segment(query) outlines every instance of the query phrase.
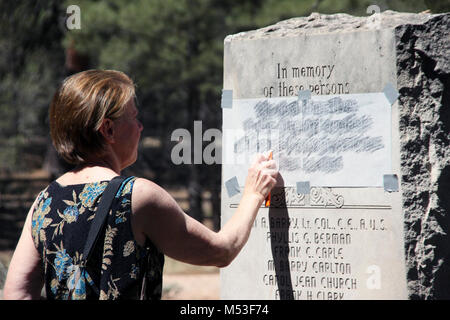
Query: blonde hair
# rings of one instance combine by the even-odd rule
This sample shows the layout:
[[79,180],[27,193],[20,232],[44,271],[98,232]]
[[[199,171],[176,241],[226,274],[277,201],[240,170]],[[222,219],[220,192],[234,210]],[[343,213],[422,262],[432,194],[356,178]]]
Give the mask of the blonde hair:
[[65,79],[55,94],[50,106],[50,131],[53,144],[60,155],[71,164],[81,164],[89,158],[101,156],[105,153],[105,141],[99,130],[104,118],[115,120],[123,114],[125,105],[135,96],[135,86],[131,79],[121,71],[107,70],[88,70],[73,75]]

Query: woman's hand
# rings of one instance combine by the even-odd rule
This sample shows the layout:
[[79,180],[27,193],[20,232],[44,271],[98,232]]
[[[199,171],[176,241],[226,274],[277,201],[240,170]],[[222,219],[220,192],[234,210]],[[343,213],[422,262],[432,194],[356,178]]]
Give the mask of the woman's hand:
[[249,169],[244,189],[243,196],[244,197],[252,195],[256,195],[261,202],[262,203],[276,183],[276,179],[278,175],[278,171],[274,160],[269,160],[268,156],[259,153]]

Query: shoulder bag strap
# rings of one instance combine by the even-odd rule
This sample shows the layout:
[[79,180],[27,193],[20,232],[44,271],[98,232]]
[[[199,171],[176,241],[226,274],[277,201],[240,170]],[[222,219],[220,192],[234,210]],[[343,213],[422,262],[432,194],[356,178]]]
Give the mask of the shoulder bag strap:
[[[85,245],[83,252],[81,264],[85,267],[93,249],[98,239],[101,230],[105,223],[108,213],[113,201],[116,194],[121,184],[125,179],[125,177],[117,176],[112,179],[108,184],[104,191],[99,203],[94,219],[92,222]],[[81,276],[80,270],[79,268],[75,275],[75,283],[73,288],[69,292],[69,298],[70,300],[75,289],[75,287],[78,283]],[[92,289],[99,295],[99,290],[94,286],[96,285],[91,284]]]
[[83,252],[83,259],[86,264],[90,256],[99,236],[101,230],[104,225],[109,211],[115,196],[121,184],[126,178],[122,176],[117,176],[112,179],[108,184],[100,200],[99,205],[90,229],[85,245]]

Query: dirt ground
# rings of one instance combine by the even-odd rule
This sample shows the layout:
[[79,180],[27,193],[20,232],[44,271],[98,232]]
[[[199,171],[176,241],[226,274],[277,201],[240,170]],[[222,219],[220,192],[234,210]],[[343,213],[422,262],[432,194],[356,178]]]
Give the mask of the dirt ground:
[[162,300],[216,300],[220,298],[219,268],[213,267],[196,266],[180,262],[167,257],[165,257],[165,264],[163,276],[163,285]]
[[220,299],[219,288],[219,273],[208,273],[204,274],[179,274],[165,275],[163,282],[163,289],[162,300],[216,300]]

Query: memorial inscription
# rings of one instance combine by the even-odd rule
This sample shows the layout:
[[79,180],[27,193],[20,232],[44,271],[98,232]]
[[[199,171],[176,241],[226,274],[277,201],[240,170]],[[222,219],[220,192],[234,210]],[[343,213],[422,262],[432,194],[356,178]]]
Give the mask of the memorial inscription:
[[[223,108],[223,129],[240,132],[231,139],[225,135],[223,142],[222,180],[237,179],[241,192],[231,196],[222,191],[222,224],[226,223],[239,203],[251,154],[271,150],[279,166],[281,181],[272,192],[270,208],[260,208],[247,244],[231,265],[221,270],[221,296],[225,299],[303,299],[326,300],[359,299],[403,299],[407,297],[401,200],[399,192],[387,192],[383,187],[383,175],[399,174],[399,144],[397,116],[397,104],[389,102],[382,89],[389,83],[395,86],[396,74],[394,36],[392,28],[351,32],[316,32],[307,28],[303,31],[289,26],[286,33],[269,34],[263,30],[230,36],[225,39],[224,72],[224,89],[233,91],[233,108]],[[248,161],[226,161],[235,156]],[[312,94],[299,96],[299,91],[309,90]]]
[[[349,94],[351,91],[349,82],[330,82],[328,81],[332,75],[335,68],[335,64],[304,66],[293,66],[289,67],[277,62],[276,67],[276,72],[277,86],[266,86],[262,89],[264,97],[282,97],[295,96],[301,90],[308,90],[316,94],[322,95],[341,94]],[[309,84],[298,82],[305,79],[315,80]],[[294,79],[288,82],[285,80]]]
[[[370,234],[380,237],[387,235],[390,231],[385,218],[376,217],[345,215],[341,214],[300,216],[296,215],[285,216],[277,210],[287,208],[302,208],[307,209],[318,208],[322,209],[353,208],[353,206],[345,206],[343,197],[330,188],[312,188],[311,195],[298,195],[293,187],[274,188],[272,195],[271,212],[267,217],[263,215],[257,217],[253,226],[254,231],[263,233],[266,247],[272,247],[272,254],[267,260],[259,281],[261,285],[267,288],[278,288],[271,291],[273,296],[266,297],[272,299],[340,300],[352,297],[356,291],[362,287],[369,288],[376,288],[380,286],[380,271],[375,264],[367,266],[365,279],[360,279],[352,270],[354,262],[347,254],[355,244],[354,239],[364,238],[364,234]],[[359,208],[374,209],[369,205],[360,205]],[[229,208],[236,208],[239,203],[233,203]],[[383,209],[391,209],[388,205]]]
[[306,100],[294,98],[240,99],[234,100],[232,109],[223,111],[224,128],[242,133],[231,137],[224,137],[225,152],[228,157],[231,153],[235,158],[243,158],[247,160],[236,164],[234,170],[244,175],[251,158],[255,153],[273,150],[274,157],[278,162],[280,171],[288,185],[295,184],[294,178],[300,177],[316,186],[382,186],[384,174],[391,171],[391,146],[390,127],[386,125],[390,120],[390,104],[383,93],[370,93],[329,96],[314,96]]
[[[353,218],[337,218],[333,219],[324,217],[304,218],[293,218],[289,220],[273,218],[268,222],[261,216],[259,223],[261,229],[271,229],[265,233],[267,245],[273,245],[272,259],[268,259],[266,271],[261,280],[265,286],[277,286],[277,282],[287,281],[287,273],[292,274],[292,291],[276,289],[274,293],[273,299],[295,299],[303,296],[307,299],[322,299],[331,297],[339,300],[343,299],[353,291],[366,284],[355,276],[352,270],[352,262],[345,253],[352,244],[352,235],[357,235],[358,232],[377,232],[379,236],[388,231],[383,219],[368,219],[363,218],[358,221],[353,221]],[[276,268],[275,263],[279,265],[279,273],[275,272]],[[288,233],[283,232],[283,228],[288,228]],[[283,254],[289,259],[280,259]]]
[[[254,106],[255,119],[249,117],[242,121],[245,135],[236,142],[234,147],[235,153],[255,153],[265,149],[277,148],[280,155],[286,155],[290,158],[282,157],[280,160],[280,169],[288,171],[294,171],[301,168],[306,173],[318,172],[329,173],[336,172],[343,169],[343,158],[340,154],[344,152],[372,153],[385,147],[382,136],[366,136],[373,123],[373,116],[366,114],[358,114],[360,107],[355,99],[344,100],[340,97],[335,97],[324,101],[305,100],[300,103],[296,101],[289,102],[285,100],[274,102],[270,99],[258,101]],[[259,139],[259,135],[265,130],[267,141]],[[278,139],[274,142],[270,138],[273,130]],[[297,137],[297,139],[290,139],[290,137]],[[316,158],[310,155],[318,155]],[[304,157],[295,157],[300,155]]]

